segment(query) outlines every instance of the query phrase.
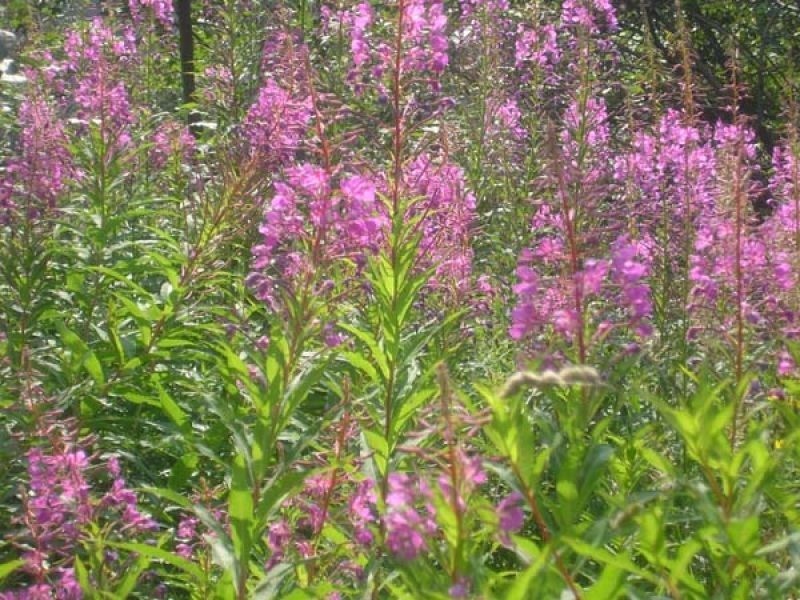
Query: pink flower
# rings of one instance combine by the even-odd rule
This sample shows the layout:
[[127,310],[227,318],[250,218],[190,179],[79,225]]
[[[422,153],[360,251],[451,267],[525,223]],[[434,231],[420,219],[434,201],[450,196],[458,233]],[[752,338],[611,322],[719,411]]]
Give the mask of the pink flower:
[[20,106],[18,119],[22,128],[19,156],[11,158],[7,165],[5,177],[0,177],[0,224],[10,222],[19,216],[26,219],[38,219],[57,207],[59,197],[66,191],[69,179],[75,176],[73,161],[67,146],[68,142],[62,122],[48,103],[41,99],[24,100]]
[[371,53],[370,48],[366,40],[368,30],[374,19],[374,12],[369,2],[362,2],[357,5],[352,19],[351,36],[351,50],[354,63],[358,68],[370,61]]
[[180,160],[188,161],[195,151],[195,141],[188,128],[173,121],[166,121],[161,123],[153,136],[153,147],[150,153],[150,160],[156,168],[163,168],[170,158],[176,157]]
[[[139,512],[135,493],[125,487],[118,460],[114,456],[108,463],[109,471],[114,479],[110,490],[100,497],[94,495],[87,474],[92,468],[91,460],[84,450],[61,439],[48,452],[33,447],[28,453],[29,490],[23,495],[23,516],[20,520],[25,527],[23,535],[25,545],[36,549],[24,553],[25,569],[39,581],[46,581],[47,585],[58,582],[56,596],[46,595],[70,600],[82,598],[80,586],[76,582],[73,561],[82,552],[85,532],[90,523],[108,528],[109,535],[125,535],[128,541],[132,534],[152,531],[158,527],[154,521]],[[49,587],[42,583],[42,587],[30,586],[14,593],[10,597],[33,598]],[[110,554],[107,560],[113,563],[118,558]]]
[[386,543],[391,552],[405,560],[412,560],[427,548],[427,538],[436,531],[436,526],[431,514],[431,508],[426,504],[420,513],[416,507],[418,503],[425,501],[427,495],[423,483],[405,474],[393,473],[389,475],[389,488],[386,500],[388,510],[383,519],[387,534]]
[[779,355],[777,370],[778,375],[782,377],[787,377],[793,375],[797,369],[797,365],[791,354],[784,350]]
[[552,74],[554,67],[560,62],[562,54],[558,45],[557,30],[553,24],[545,24],[539,30],[527,28],[524,24],[519,24],[517,32],[515,52],[516,68],[522,69],[530,62],[545,70],[547,74]]
[[524,522],[524,513],[522,509],[523,496],[517,492],[513,492],[499,503],[496,510],[499,517],[499,528],[504,536],[517,531],[521,528]]
[[409,188],[408,193],[410,197],[417,197],[421,200],[414,204],[408,216],[424,215],[420,225],[422,236],[417,264],[418,268],[435,267],[435,276],[429,284],[434,289],[444,290],[456,296],[465,294],[469,290],[472,265],[472,251],[470,243],[471,230],[475,211],[475,197],[467,187],[463,169],[451,163],[438,163],[429,155],[419,155],[408,167],[404,175]]
[[129,6],[134,20],[138,22],[144,19],[140,12],[142,7],[146,7],[152,10],[154,16],[165,28],[171,28],[173,24],[174,14],[172,0],[129,0]]
[[469,594],[470,588],[470,582],[467,578],[463,577],[459,577],[456,583],[455,583],[448,589],[448,593],[451,598],[467,598]]
[[298,149],[311,117],[310,99],[303,93],[299,92],[292,93],[273,79],[268,79],[259,92],[259,96],[246,115],[243,125],[243,132],[248,144],[250,154],[253,158],[266,165],[275,164],[280,165],[287,164]]

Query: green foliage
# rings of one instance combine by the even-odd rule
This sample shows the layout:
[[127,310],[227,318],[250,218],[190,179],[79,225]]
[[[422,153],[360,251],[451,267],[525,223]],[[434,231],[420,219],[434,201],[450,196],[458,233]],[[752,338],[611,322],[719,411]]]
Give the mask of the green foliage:
[[[724,352],[698,353],[690,366],[685,331],[672,313],[669,276],[656,299],[660,341],[636,355],[596,351],[588,363],[555,371],[522,355],[506,336],[514,267],[530,235],[531,203],[545,169],[540,160],[551,106],[525,107],[530,135],[516,155],[505,141],[486,138],[501,44],[485,39],[479,56],[461,55],[444,89],[475,91],[459,107],[454,149],[477,196],[475,271],[491,274],[499,292],[478,317],[473,306],[455,306],[431,285],[437,267],[419,267],[425,214],[414,215],[419,198],[382,198],[389,220],[377,251],[361,264],[314,262],[297,288],[281,289],[279,311],[256,299],[245,282],[265,203],[278,173],[243,159],[240,124],[260,84],[264,28],[292,24],[325,66],[315,80],[348,109],[308,136],[335,138],[354,115],[378,115],[356,133],[366,140],[353,165],[374,159],[384,167],[390,102],[354,96],[346,83],[350,41],[345,31],[320,30],[320,3],[302,0],[284,5],[214,1],[198,23],[198,75],[209,65],[230,69],[230,88],[223,94],[212,77],[197,76],[209,97],[179,109],[175,60],[154,60],[155,36],[143,41],[145,58],[129,77],[141,77],[134,142],[124,143],[95,122],[82,122],[68,149],[79,171],[50,217],[0,229],[0,526],[0,584],[11,589],[34,582],[27,558],[31,548],[29,451],[85,447],[93,458],[121,457],[130,486],[161,528],[143,535],[92,520],[81,524],[73,571],[85,598],[153,598],[160,582],[169,598],[215,599],[408,598],[566,599],[667,598],[681,599],[792,598],[800,591],[800,381],[776,377],[753,348],[754,371],[732,380]],[[770,131],[780,109],[773,102],[793,59],[782,3],[685,2],[692,44],[707,78],[725,80],[716,46],[729,36],[746,52],[742,72],[755,85],[758,121]],[[644,10],[659,37],[652,41],[634,27],[643,13],[624,6],[629,58],[657,50],[666,57],[679,50],[669,3],[654,2]],[[184,117],[190,107],[204,118],[192,159],[175,154],[163,168],[152,166],[152,140],[161,123]],[[425,516],[423,541],[409,559],[394,547],[387,517],[409,508]],[[60,33],[48,16],[61,8],[11,2],[11,22],[61,46]],[[418,122],[403,140],[414,152],[439,140],[449,151],[447,123]],[[410,508],[392,491],[392,475],[408,476],[416,495]],[[501,508],[508,499],[519,499],[519,528]],[[545,3],[513,3],[513,15],[547,9]],[[0,151],[16,136],[14,120],[0,111],[0,128],[11,132]],[[650,75],[637,68],[622,85],[633,89]],[[479,459],[481,475],[466,475],[472,459]],[[330,280],[334,295],[324,298],[319,284]],[[323,338],[329,327],[342,337],[332,343]],[[332,162],[336,176],[352,167]],[[406,155],[389,157],[402,168]],[[789,344],[800,363],[800,346]]]

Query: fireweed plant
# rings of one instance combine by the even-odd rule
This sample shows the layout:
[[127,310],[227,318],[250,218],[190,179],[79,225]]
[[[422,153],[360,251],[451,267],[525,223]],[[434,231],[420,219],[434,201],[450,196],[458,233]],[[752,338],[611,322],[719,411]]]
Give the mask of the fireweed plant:
[[460,0],[242,2],[215,0],[191,3],[196,93],[182,106],[178,7],[168,0],[132,0],[34,21],[19,54],[26,82],[14,93],[0,95],[4,143],[0,162],[0,598],[326,598],[651,598],[792,598],[800,592],[798,543],[800,176],[798,113],[790,81],[780,140],[770,150],[757,143],[735,47],[731,48],[726,105],[709,106],[696,82],[691,34],[680,1],[667,53],[629,29],[629,9],[609,0]]

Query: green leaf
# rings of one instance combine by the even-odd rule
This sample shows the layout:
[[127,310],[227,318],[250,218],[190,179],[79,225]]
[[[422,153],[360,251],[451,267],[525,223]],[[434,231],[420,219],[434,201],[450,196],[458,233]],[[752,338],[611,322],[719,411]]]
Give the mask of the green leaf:
[[599,444],[591,447],[581,466],[580,477],[580,492],[578,506],[582,509],[591,498],[613,454],[613,448],[606,444]]
[[172,466],[169,478],[169,485],[174,489],[182,489],[189,481],[196,469],[199,461],[199,455],[195,452],[185,452],[179,456]]
[[132,290],[145,297],[150,295],[146,290],[135,282],[130,276],[101,265],[89,267],[89,270],[95,272],[103,274],[125,285]]
[[249,380],[249,369],[247,365],[230,347],[225,344],[218,344],[217,349],[225,359],[227,364],[227,367],[235,371],[240,375],[244,376]]
[[281,419],[277,428],[279,432],[283,431],[288,424],[294,413],[300,405],[307,397],[312,388],[318,384],[328,368],[328,361],[323,361],[300,373],[293,380],[286,391],[282,408]]
[[342,352],[342,356],[346,359],[348,363],[366,375],[372,383],[377,383],[380,381],[378,372],[372,364],[358,352]]
[[156,347],[163,349],[169,349],[179,347],[195,346],[197,342],[190,340],[175,338],[167,337],[169,338],[162,338],[157,342]]
[[702,543],[694,539],[689,539],[682,543],[676,557],[672,562],[671,567],[671,572],[674,578],[688,588],[697,594],[702,595],[705,590],[704,586],[692,575],[690,566],[697,553],[702,551],[703,547]]
[[734,519],[729,522],[727,526],[728,539],[735,554],[739,559],[745,562],[755,555],[761,545],[759,519],[757,515],[753,515],[742,519]]
[[167,392],[161,384],[157,384],[159,395],[160,405],[165,414],[174,422],[180,432],[186,436],[191,435],[192,431],[188,416],[186,414]]
[[271,510],[276,506],[289,494],[301,488],[306,479],[310,474],[309,472],[297,471],[290,471],[266,487],[261,496],[257,509],[257,513],[259,522],[263,522],[268,516]]
[[586,600],[614,600],[620,597],[622,593],[626,579],[624,570],[615,565],[607,565],[604,569],[599,579],[589,589],[584,592],[583,597]]
[[395,433],[402,431],[407,420],[415,414],[420,407],[433,397],[436,392],[435,387],[428,387],[417,390],[410,396],[400,403],[396,413],[395,422]]
[[98,385],[102,385],[105,383],[105,379],[101,363],[92,351],[88,351],[84,356],[82,364]]
[[385,476],[388,465],[389,451],[389,446],[387,441],[382,434],[372,430],[365,430],[363,433],[368,445],[373,453],[373,458],[377,470],[381,477]]
[[[380,374],[384,381],[388,380],[389,376],[389,369],[387,356],[373,335],[369,332],[352,325],[345,323],[341,323],[340,328],[352,334],[367,346],[370,352],[372,359],[378,367]],[[352,365],[357,368],[359,365]]]
[[[206,535],[204,538],[211,548],[214,563],[226,571],[226,575],[234,582],[238,581],[239,565],[229,538],[225,536],[221,538],[217,535]],[[237,589],[236,584],[231,588]]]
[[144,487],[143,486],[142,491],[149,493],[161,498],[168,500],[174,504],[188,510],[191,510],[193,506],[191,501],[173,490],[166,488]]
[[594,546],[576,538],[562,537],[561,541],[571,548],[580,555],[606,565],[610,565],[640,577],[655,584],[659,584],[659,578],[653,574],[639,567],[634,563],[625,555],[615,554],[603,548]]
[[122,580],[114,593],[116,598],[125,599],[132,593],[143,571],[149,567],[151,561],[149,557],[143,554],[139,554],[138,558],[134,564],[127,569]]
[[782,537],[775,541],[764,546],[758,550],[757,555],[759,556],[763,556],[774,553],[783,551],[788,547],[795,545],[800,545],[800,531],[798,531]]
[[549,557],[549,547],[545,547],[522,573],[518,574],[513,583],[503,596],[505,600],[527,600],[529,597],[529,591],[531,587],[537,579],[537,577],[546,565]]
[[74,562],[74,567],[78,582],[80,585],[82,592],[92,597],[93,588],[91,584],[88,572],[84,564],[80,558],[76,556]]
[[283,581],[294,569],[291,564],[283,563],[279,563],[267,572],[265,578],[255,589],[252,596],[253,600],[270,600],[277,599],[280,592],[280,587]]
[[232,470],[231,489],[229,495],[228,507],[231,525],[231,539],[236,559],[237,572],[234,580],[237,586],[237,590],[241,595],[241,590],[238,589],[241,574],[238,569],[247,569],[252,542],[252,527],[255,519],[254,510],[253,491],[246,458],[242,453],[238,453],[233,461]]
[[644,447],[640,449],[641,456],[653,467],[657,470],[674,479],[676,475],[674,466],[663,456],[654,450],[653,449]]
[[283,597],[283,600],[316,600],[318,597],[310,592],[298,588]]
[[141,308],[132,300],[121,294],[114,295],[125,307],[136,322],[141,336],[142,345],[147,346],[150,344],[152,336],[152,329],[151,325],[156,319],[145,313],[145,310]]
[[72,353],[80,358],[80,363],[99,386],[105,382],[102,366],[94,353],[82,339],[77,334],[72,331],[61,321],[57,321],[56,326],[63,342]]
[[141,543],[132,543],[110,542],[109,540],[108,544],[114,547],[141,555],[150,559],[166,563],[171,565],[190,575],[198,581],[202,581],[205,576],[204,572],[194,563],[182,557],[176,555],[159,547]]
[[0,564],[0,581],[4,580],[8,576],[22,566],[26,564],[26,561],[21,559],[16,559]]

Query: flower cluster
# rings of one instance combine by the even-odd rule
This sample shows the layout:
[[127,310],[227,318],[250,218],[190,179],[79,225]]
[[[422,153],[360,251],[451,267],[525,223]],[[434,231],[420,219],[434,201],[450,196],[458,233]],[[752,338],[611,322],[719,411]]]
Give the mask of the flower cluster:
[[[357,559],[360,552],[371,547],[375,539],[373,530],[377,525],[376,497],[371,479],[356,481],[352,475],[341,470],[313,475],[306,479],[302,492],[292,496],[283,502],[280,517],[269,526],[266,543],[270,553],[266,566],[268,570],[280,563],[317,558],[323,554],[328,554],[336,566],[332,574],[333,580],[360,579],[364,573],[362,565]],[[323,543],[322,530],[329,523],[341,536],[338,547],[329,547]]]
[[416,200],[412,205],[408,217],[421,216],[419,225],[422,235],[419,252],[418,268],[435,267],[435,275],[430,284],[432,288],[448,290],[457,296],[462,295],[469,290],[472,266],[471,231],[476,206],[474,194],[466,186],[463,169],[448,161],[437,161],[429,155],[424,154],[417,157],[406,169],[404,175],[408,195]]
[[68,32],[65,43],[66,60],[62,68],[75,77],[73,95],[78,108],[77,117],[86,124],[93,123],[98,127],[107,150],[123,148],[130,143],[130,127],[135,120],[128,91],[123,76],[124,71],[134,65],[138,60],[135,32],[129,25],[117,32],[99,18],[92,22],[92,28],[87,32],[72,30]]
[[467,39],[478,41],[483,40],[491,40],[507,32],[511,22],[508,16],[510,5],[509,0],[460,0],[459,4],[461,13],[460,26],[462,34],[462,40]]
[[[770,257],[773,268],[773,276],[779,290],[786,294],[797,289],[800,254],[800,166],[796,152],[785,146],[780,146],[775,149],[773,157],[773,166],[774,172],[770,185],[774,201],[772,218],[764,224],[765,238],[770,241]],[[792,305],[793,310],[800,310],[796,296]]]
[[325,170],[307,162],[285,169],[286,180],[275,183],[275,193],[265,210],[264,222],[260,228],[262,242],[252,248],[254,259],[253,270],[248,277],[248,284],[256,290],[257,296],[276,310],[280,305],[278,301],[281,291],[295,289],[314,281],[320,284],[320,269],[348,260],[363,265],[366,254],[378,248],[386,223],[386,217],[380,212],[376,185],[370,178],[359,175],[344,176],[338,179],[338,189],[333,189],[331,178]]
[[405,26],[404,39],[410,41],[411,47],[405,54],[403,58],[403,70],[420,72],[429,71],[440,75],[446,68],[449,62],[448,53],[448,40],[446,35],[447,17],[444,8],[444,2],[440,0],[408,0],[404,5],[403,21]]
[[357,67],[361,67],[367,63],[370,59],[370,49],[367,39],[369,28],[375,17],[374,11],[370,3],[366,2],[361,2],[356,7],[350,16],[351,28],[351,50],[353,63]]
[[379,95],[386,96],[386,89],[383,79],[399,67],[399,77],[415,74],[428,74],[434,76],[430,83],[435,90],[440,86],[435,76],[441,75],[449,64],[447,28],[448,21],[443,0],[400,0],[396,3],[401,9],[399,16],[394,18],[403,26],[399,36],[404,45],[398,65],[395,43],[391,36],[384,38],[378,32],[396,27],[397,23],[384,22],[368,2],[361,2],[348,14],[342,16],[341,21],[350,29],[351,49],[353,68],[348,76],[357,93],[361,93],[369,83],[376,81]]
[[[571,260],[554,237],[543,239],[537,249],[526,249],[521,253],[517,270],[518,283],[513,288],[520,301],[512,312],[512,324],[508,334],[518,342],[549,327],[559,336],[572,343],[585,326],[586,304],[603,293],[610,265],[606,259],[583,258],[582,266],[569,276],[549,276],[544,280],[535,268],[540,265],[558,269]],[[544,220],[552,214],[543,207],[533,221],[549,225],[561,221],[556,217]]]
[[247,142],[251,158],[266,167],[287,165],[298,150],[311,118],[311,107],[309,98],[305,93],[286,89],[273,79],[269,79],[260,90],[256,101],[250,108],[241,127]]
[[406,560],[413,560],[428,548],[427,539],[436,533],[435,509],[432,503],[432,493],[426,481],[400,473],[392,473],[389,477],[388,493],[386,498],[387,512],[383,517],[387,533],[386,544],[390,551],[400,558]]
[[611,191],[610,153],[607,148],[610,135],[606,105],[601,98],[578,96],[566,108],[556,156],[550,167],[550,189],[554,201],[539,204],[532,223],[536,245],[521,252],[517,272],[519,282],[513,289],[520,300],[512,313],[511,337],[517,341],[533,337],[534,344],[544,351],[548,342],[539,335],[548,328],[569,343],[577,343],[578,360],[584,360],[589,343],[584,337],[588,325],[593,325],[602,338],[614,324],[615,316],[606,310],[592,311],[596,299],[610,299],[619,293],[630,310],[630,327],[640,335],[647,335],[650,329],[647,321],[652,311],[649,290],[644,280],[648,270],[649,254],[646,245],[630,240],[623,234],[615,234],[614,227],[598,221],[599,208]]
[[[441,538],[443,529],[453,520],[464,521],[470,510],[471,500],[477,497],[477,491],[487,480],[480,457],[468,455],[460,449],[455,452],[454,463],[443,468],[437,479],[437,486],[433,486],[423,477],[396,472],[389,474],[386,501],[386,512],[382,516],[386,532],[386,545],[397,558],[407,561],[413,560],[431,549],[431,545]],[[510,535],[520,529],[524,522],[521,494],[515,492],[499,501],[493,512],[496,517],[495,527],[501,541],[510,545]]]
[[371,480],[367,479],[359,484],[349,503],[349,512],[353,521],[354,529],[354,539],[361,545],[366,547],[372,544],[374,540],[374,536],[369,526],[377,522],[377,519],[375,507],[377,499],[374,489],[374,485]]
[[[389,192],[385,179],[358,174],[350,175],[342,174],[332,180],[327,171],[307,162],[285,169],[285,180],[275,183],[275,193],[266,207],[264,221],[260,229],[262,241],[252,249],[255,260],[248,282],[260,298],[277,310],[280,290],[290,290],[313,280],[324,281],[325,269],[343,268],[347,265],[364,266],[367,257],[376,253],[385,245],[389,220],[386,206],[379,200],[379,194]],[[458,295],[468,290],[471,273],[470,231],[475,209],[474,195],[466,188],[463,170],[451,163],[436,161],[428,155],[420,155],[404,170],[405,192],[412,200],[407,219],[417,219],[421,238],[417,269],[434,268],[435,274],[430,283],[431,288]]]
[[159,125],[153,135],[153,146],[150,153],[150,162],[157,168],[164,168],[172,158],[184,162],[189,161],[194,153],[195,149],[195,140],[187,127],[174,121],[165,121]]
[[[0,596],[5,599],[51,597],[67,600],[82,599],[82,591],[75,578],[74,560],[81,552],[90,524],[114,523],[113,535],[129,537],[156,531],[159,525],[139,510],[136,494],[128,488],[116,457],[110,458],[105,466],[112,479],[111,488],[99,497],[93,493],[93,485],[89,477],[93,467],[90,458],[82,448],[61,440],[49,454],[36,447],[28,452],[29,488],[22,497],[24,510],[21,520],[25,528],[25,536],[15,542],[23,548],[22,557],[25,561],[25,569],[33,583],[26,588]],[[116,560],[111,554],[106,560]]]
[[521,69],[530,64],[534,64],[550,73],[561,60],[561,50],[558,44],[558,30],[553,24],[546,24],[537,29],[532,28],[521,22],[517,27],[515,46],[515,67]]
[[[787,146],[776,148],[773,159],[774,174],[770,184],[776,204],[772,217],[762,226],[764,238],[767,240],[772,284],[768,300],[774,308],[773,313],[781,316],[779,334],[789,340],[800,340],[800,297],[798,293],[800,278],[800,164],[797,153]],[[784,350],[779,353],[778,374],[782,376],[797,375],[798,366],[794,358],[788,351]]]
[[498,93],[488,98],[485,119],[485,137],[491,141],[497,140],[501,146],[508,145],[508,140],[519,146],[524,150],[524,143],[529,133],[522,123],[523,115],[519,105],[518,98]]
[[75,172],[63,124],[51,105],[39,97],[24,100],[20,107],[18,120],[21,126],[20,154],[7,163],[5,176],[0,179],[0,223],[9,223],[18,212],[22,211],[26,219],[35,219],[56,208],[58,199],[65,190],[70,178],[74,177]]
[[[209,540],[214,540],[217,535],[216,530],[205,527],[197,517],[192,514],[182,514],[175,532],[178,543],[174,548],[177,555],[187,559],[195,559],[203,553],[211,552]],[[221,526],[224,530],[229,532],[230,528],[229,519],[226,511],[214,505],[213,499],[210,494],[210,490],[205,489],[194,498],[199,504],[204,506],[208,512]]]
[[652,243],[642,240],[632,240],[626,235],[622,235],[612,244],[611,253],[611,267],[612,277],[621,292],[621,305],[626,306],[629,312],[630,321],[631,325],[639,336],[644,338],[652,334],[652,327],[649,321],[653,312],[653,306],[650,287],[646,280],[652,273]]
[[665,251],[674,259],[684,254],[683,248],[687,227],[691,228],[713,205],[717,174],[716,155],[707,127],[687,122],[686,114],[671,109],[659,120],[655,132],[649,133],[641,130],[635,133],[631,151],[617,157],[615,170],[617,182],[625,188],[624,197],[630,213],[639,227],[644,226],[651,236],[662,235],[659,244],[666,244]]
[[139,22],[143,20],[142,9],[145,8],[151,10],[156,20],[165,28],[171,28],[174,22],[174,13],[172,0],[129,0],[129,7],[133,18],[135,22]]
[[523,498],[519,492],[512,492],[497,504],[496,511],[498,518],[498,526],[502,541],[508,545],[510,542],[510,534],[518,531],[523,527],[525,516],[522,506]]
[[615,31],[618,27],[616,11],[610,0],[565,0],[562,4],[561,22],[564,27],[580,26],[593,35],[597,35],[605,31]]
[[[734,339],[736,345],[744,344],[742,327],[765,336],[796,337],[796,306],[792,306],[791,296],[796,270],[797,253],[792,238],[794,222],[791,203],[782,203],[767,220],[760,222],[752,204],[758,196],[756,153],[753,131],[741,124],[728,125],[720,123],[715,128],[714,141],[717,153],[717,183],[713,204],[697,225],[690,262],[689,279],[692,285],[689,309],[695,320],[689,334],[696,338],[702,333]],[[790,162],[779,163],[771,187],[776,191],[790,191],[786,172],[781,167],[792,168]],[[786,359],[779,361],[779,371],[787,372],[792,369]]]

